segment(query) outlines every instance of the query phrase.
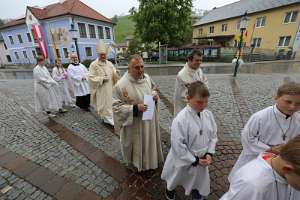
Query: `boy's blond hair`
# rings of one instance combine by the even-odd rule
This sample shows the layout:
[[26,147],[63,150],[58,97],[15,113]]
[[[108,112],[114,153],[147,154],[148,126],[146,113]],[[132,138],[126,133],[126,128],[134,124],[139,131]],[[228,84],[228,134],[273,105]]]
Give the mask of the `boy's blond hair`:
[[288,82],[287,82],[280,86],[277,90],[277,98],[278,98],[284,95],[300,95],[300,83],[295,82],[291,81],[290,81]]

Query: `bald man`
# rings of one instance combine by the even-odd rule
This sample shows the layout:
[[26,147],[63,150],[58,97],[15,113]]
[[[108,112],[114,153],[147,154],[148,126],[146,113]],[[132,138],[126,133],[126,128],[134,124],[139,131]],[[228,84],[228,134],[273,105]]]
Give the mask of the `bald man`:
[[[120,140],[124,159],[128,164],[132,164],[139,171],[145,171],[158,168],[159,164],[163,162],[163,157],[161,143],[161,139],[159,121],[158,107],[157,103],[159,99],[152,80],[147,74],[144,74],[144,63],[142,58],[138,55],[135,55],[130,58],[129,63],[128,70],[117,83],[113,91],[113,110],[114,114],[115,130],[120,136]],[[152,95],[155,104],[153,116],[151,120],[142,120],[143,113],[149,108],[144,102],[144,95]]]

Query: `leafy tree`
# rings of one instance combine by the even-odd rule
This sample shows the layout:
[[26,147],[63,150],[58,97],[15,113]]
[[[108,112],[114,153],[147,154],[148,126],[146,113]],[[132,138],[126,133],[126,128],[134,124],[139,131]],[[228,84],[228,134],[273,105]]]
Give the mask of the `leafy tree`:
[[6,22],[2,19],[0,19],[0,26],[4,25],[5,23]]
[[133,39],[133,40],[130,41],[126,54],[127,54],[127,57],[134,54],[139,54],[142,50],[142,44],[140,38],[139,39],[136,35]]
[[113,15],[115,16],[111,19],[113,23],[117,24],[118,20],[118,16],[117,15]]
[[136,24],[136,28],[135,29],[136,33],[141,39],[143,43],[156,43],[160,42],[163,44],[167,44],[170,46],[178,46],[191,40],[192,34],[192,0],[139,0],[139,5],[138,9],[132,8],[130,11],[133,19]]

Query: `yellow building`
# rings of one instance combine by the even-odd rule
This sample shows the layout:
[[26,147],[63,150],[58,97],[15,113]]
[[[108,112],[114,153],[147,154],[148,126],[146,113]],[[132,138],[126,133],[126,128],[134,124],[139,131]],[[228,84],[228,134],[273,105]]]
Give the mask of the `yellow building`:
[[248,21],[244,35],[244,46],[249,47],[253,47],[253,50],[258,52],[261,50],[285,54],[299,51],[300,55],[300,29],[299,25],[300,19],[299,13],[300,7],[300,0],[241,0],[231,4],[229,4],[219,8],[215,8],[193,25],[193,44],[201,44],[220,45],[224,47],[237,47],[241,34],[239,25],[242,16],[247,12]]

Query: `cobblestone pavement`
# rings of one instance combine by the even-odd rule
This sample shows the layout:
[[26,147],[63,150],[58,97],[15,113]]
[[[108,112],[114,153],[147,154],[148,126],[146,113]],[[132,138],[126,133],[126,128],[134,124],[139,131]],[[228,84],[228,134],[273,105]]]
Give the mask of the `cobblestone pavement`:
[[[1,80],[0,85],[0,143],[9,149],[45,167],[61,176],[68,178],[103,197],[106,197],[118,188],[123,189],[140,199],[163,199],[163,192],[164,184],[160,179],[160,172],[158,171],[149,178],[133,174],[121,185],[88,158],[55,135],[36,119],[40,116],[33,114],[33,80]],[[211,96],[208,108],[214,113],[218,125],[220,141],[217,146],[217,151],[213,164],[210,168],[212,192],[208,199],[218,199],[228,188],[227,175],[241,150],[241,146],[239,142],[239,134],[244,124],[252,113],[272,104],[275,90],[285,79],[297,80],[298,74],[290,74],[286,75],[280,74],[265,75],[239,74],[235,80],[229,75],[208,75]],[[123,165],[118,137],[113,133],[91,114],[83,112],[78,109],[71,109],[68,113],[58,116],[54,120],[69,129],[74,135],[78,136],[117,161]],[[160,105],[160,118],[161,128],[168,132],[172,119],[172,108],[175,76],[157,76],[153,78],[163,96]],[[164,153],[167,153],[169,146],[168,141],[164,145]],[[127,199],[120,190],[121,198]],[[164,133],[165,138],[169,137],[168,133]],[[180,199],[185,199],[181,194]],[[143,186],[143,190],[138,189]]]
[[3,193],[1,192],[0,196],[0,200],[31,200],[35,199],[46,200],[52,200],[53,198],[29,183],[23,180],[14,174],[7,170],[1,167],[0,168],[0,189],[7,192]]
[[[76,151],[62,140],[61,140],[50,131],[43,124],[39,123],[36,119],[29,115],[21,109],[18,103],[7,97],[4,93],[0,93],[1,96],[0,101],[0,143],[10,150],[19,154],[38,164],[47,168],[57,174],[63,177],[66,177],[81,185],[87,189],[94,192],[103,197],[107,197],[114,189],[118,187],[118,183],[114,179],[99,168],[96,165]],[[22,80],[20,84],[24,84]]]

